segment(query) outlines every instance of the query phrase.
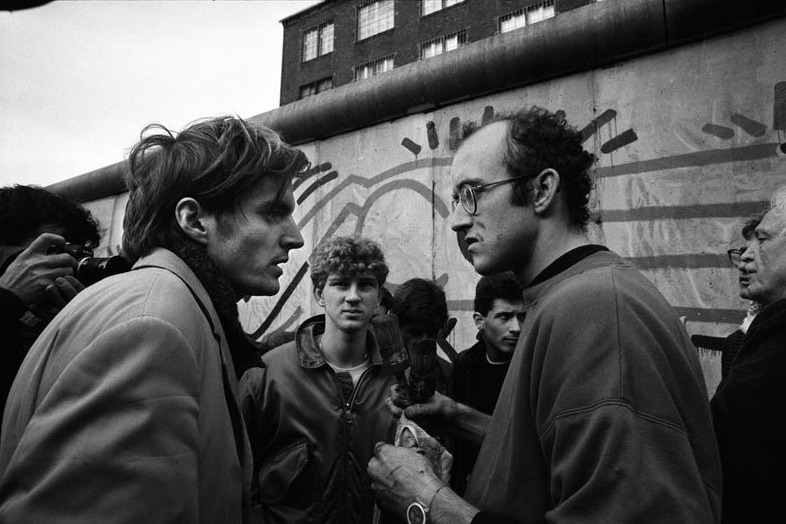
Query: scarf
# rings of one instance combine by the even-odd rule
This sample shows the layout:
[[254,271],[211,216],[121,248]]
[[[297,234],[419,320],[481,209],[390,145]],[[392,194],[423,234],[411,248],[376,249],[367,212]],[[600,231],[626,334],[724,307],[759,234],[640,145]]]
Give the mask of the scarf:
[[243,329],[239,321],[235,291],[229,281],[212,258],[208,255],[204,249],[191,241],[181,240],[174,243],[168,248],[185,262],[194,273],[206,290],[216,310],[228,343],[233,360],[236,377],[240,378],[246,370],[252,367],[263,367],[256,342],[250,339]]

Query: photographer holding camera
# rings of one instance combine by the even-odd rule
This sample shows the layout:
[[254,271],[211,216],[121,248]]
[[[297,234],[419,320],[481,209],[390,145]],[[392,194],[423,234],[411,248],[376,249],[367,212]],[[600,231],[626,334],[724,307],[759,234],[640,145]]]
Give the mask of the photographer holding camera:
[[0,332],[4,340],[0,373],[0,406],[4,406],[8,393],[17,371],[28,349],[52,317],[85,287],[73,276],[78,260],[64,251],[67,242],[89,249],[98,245],[100,238],[98,222],[82,206],[39,187],[17,185],[0,188]]

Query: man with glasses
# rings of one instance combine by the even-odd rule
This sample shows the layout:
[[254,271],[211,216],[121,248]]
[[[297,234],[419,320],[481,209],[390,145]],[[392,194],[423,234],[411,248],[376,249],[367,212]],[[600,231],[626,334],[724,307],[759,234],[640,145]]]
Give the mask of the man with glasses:
[[783,409],[786,398],[786,272],[786,185],[775,192],[770,209],[755,227],[754,237],[741,257],[741,264],[749,257],[752,268],[747,283],[747,295],[762,305],[761,310],[751,322],[733,366],[711,401],[713,420],[723,467],[723,524],[771,521],[774,513],[781,510],[782,498],[786,485],[783,467],[786,462],[786,419]]
[[730,261],[739,271],[739,294],[742,299],[751,301],[745,318],[739,328],[729,335],[723,342],[721,360],[721,381],[725,380],[738,354],[744,338],[749,326],[761,308],[761,304],[755,300],[751,300],[748,288],[751,276],[755,273],[755,267],[753,254],[757,246],[757,242],[754,233],[764,214],[757,213],[748,218],[744,224],[741,233],[746,242],[745,246],[726,250]]
[[604,247],[590,244],[586,236],[593,155],[583,150],[581,134],[568,126],[563,117],[540,108],[533,108],[487,124],[463,142],[454,159],[452,173],[455,201],[451,227],[462,236],[476,271],[484,276],[514,270],[522,285],[526,316],[493,416],[485,415],[437,393],[428,403],[407,407],[407,417],[426,420],[459,437],[482,445],[463,500],[434,476],[426,460],[416,452],[379,443],[368,468],[381,505],[414,520],[424,516],[436,523],[538,522],[717,522],[720,518],[721,475],[704,381],[696,352],[677,315],[656,288],[627,262]]

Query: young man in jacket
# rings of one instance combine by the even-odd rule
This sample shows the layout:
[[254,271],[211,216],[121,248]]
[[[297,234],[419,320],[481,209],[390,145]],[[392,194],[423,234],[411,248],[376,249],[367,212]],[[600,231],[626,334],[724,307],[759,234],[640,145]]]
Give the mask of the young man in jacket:
[[124,220],[124,253],[136,261],[132,271],[99,281],[76,296],[47,327],[30,350],[15,380],[5,411],[0,452],[0,522],[166,522],[239,523],[247,520],[251,467],[250,449],[237,402],[236,373],[255,363],[255,353],[241,329],[235,301],[246,295],[273,295],[280,289],[278,281],[290,250],[304,245],[291,213],[295,206],[290,179],[308,166],[304,153],[283,143],[275,132],[230,116],[194,123],[178,134],[152,126],[130,153],[127,183],[130,193]]
[[[478,329],[477,342],[470,348],[460,353],[454,366],[453,381],[453,399],[488,415],[493,413],[519,337],[524,316],[524,305],[521,298],[520,284],[513,273],[506,272],[496,275],[482,277],[476,286],[473,318]],[[478,446],[458,440],[454,448],[454,458],[451,473],[451,487],[459,494],[463,494],[468,477],[472,470],[479,450]]]
[[306,320],[297,329],[295,340],[264,354],[263,367],[250,369],[241,380],[243,413],[248,429],[254,457],[254,522],[290,524],[317,522],[325,524],[346,522],[369,524],[372,520],[374,500],[365,469],[378,440],[392,441],[396,422],[385,406],[389,388],[396,380],[383,372],[381,357],[368,326],[379,305],[379,293],[389,272],[380,247],[370,240],[338,236],[323,243],[315,250],[310,259],[314,298],[326,313]]
[[522,284],[526,318],[492,417],[436,393],[428,403],[407,407],[406,415],[416,420],[427,415],[456,434],[482,445],[463,499],[437,480],[423,456],[411,450],[379,444],[368,469],[381,504],[400,515],[436,523],[569,522],[714,522],[720,518],[721,476],[704,381],[696,352],[678,316],[654,286],[626,261],[602,246],[590,244],[585,234],[593,157],[583,149],[581,134],[566,124],[564,117],[537,107],[486,124],[462,143],[452,164],[454,207],[451,226],[464,240],[476,271],[484,276],[513,270]]

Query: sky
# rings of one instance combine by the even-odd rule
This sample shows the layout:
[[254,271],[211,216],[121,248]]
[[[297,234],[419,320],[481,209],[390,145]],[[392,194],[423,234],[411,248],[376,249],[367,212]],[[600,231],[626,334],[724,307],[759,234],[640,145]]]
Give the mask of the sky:
[[250,0],[216,1],[153,0],[147,1],[63,0],[20,11],[0,11],[0,186],[15,184],[49,185],[123,160],[147,124],[159,123],[176,130],[199,118],[227,114],[251,117],[279,106],[283,29],[279,20],[315,4],[320,0]]

